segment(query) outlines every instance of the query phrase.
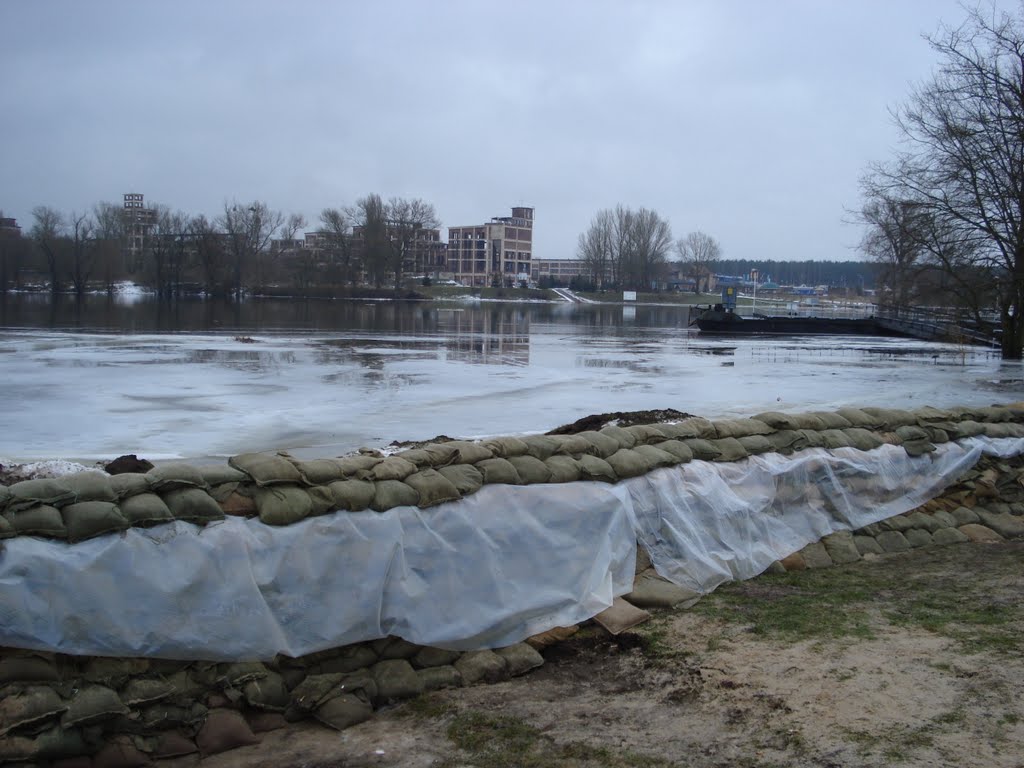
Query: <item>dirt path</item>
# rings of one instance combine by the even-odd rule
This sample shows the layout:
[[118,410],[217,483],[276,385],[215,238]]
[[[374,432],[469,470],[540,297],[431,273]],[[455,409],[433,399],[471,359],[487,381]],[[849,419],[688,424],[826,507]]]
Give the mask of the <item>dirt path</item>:
[[[1021,768],[1024,757],[1024,543],[959,545],[867,559],[854,565],[756,579],[722,588],[689,611],[658,613],[654,620],[614,639],[594,626],[546,652],[548,664],[527,676],[501,684],[437,692],[375,715],[370,721],[340,733],[310,723],[264,734],[262,744],[202,760],[203,768],[369,766],[477,766],[749,766],[989,766]],[[163,763],[174,768],[198,764],[191,758]]]

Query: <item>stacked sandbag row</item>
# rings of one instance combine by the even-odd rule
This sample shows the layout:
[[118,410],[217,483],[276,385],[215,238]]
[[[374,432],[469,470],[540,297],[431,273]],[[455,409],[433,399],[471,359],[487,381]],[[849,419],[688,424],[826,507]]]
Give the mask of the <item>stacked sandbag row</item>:
[[1024,457],[1002,459],[984,458],[940,498],[932,500],[911,511],[856,530],[835,533],[807,546],[774,565],[772,570],[780,572],[824,567],[854,562],[867,555],[904,552],[916,548],[969,542],[993,542],[1024,537]]
[[291,659],[282,656],[271,663],[212,663],[71,656],[0,650],[0,764],[49,761],[90,755],[89,768],[144,765],[152,759],[171,758],[195,753],[212,754],[259,741],[259,734],[309,717],[339,730],[369,718],[375,707],[442,688],[497,681],[528,672],[544,663],[539,653],[526,642],[503,649],[462,653],[414,645],[398,638],[386,638]]
[[369,450],[345,457],[302,461],[285,454],[246,454],[230,458],[228,466],[196,467],[178,464],[158,467],[144,474],[107,475],[96,471],[55,479],[25,481],[0,489],[0,538],[18,535],[44,536],[73,542],[135,526],[150,526],[176,519],[203,525],[228,515],[257,516],[267,525],[285,525],[334,511],[387,510],[397,506],[429,507],[468,496],[488,484],[522,485],[590,480],[612,483],[692,460],[735,461],[771,451],[786,454],[807,448],[871,450],[889,442],[916,456],[934,450],[935,444],[977,435],[1024,438],[1024,406],[1014,406],[965,409],[924,408],[913,410],[869,408],[795,414],[768,412],[749,418],[713,421],[694,417],[677,423],[605,428],[573,435],[542,435],[434,443],[388,456]]

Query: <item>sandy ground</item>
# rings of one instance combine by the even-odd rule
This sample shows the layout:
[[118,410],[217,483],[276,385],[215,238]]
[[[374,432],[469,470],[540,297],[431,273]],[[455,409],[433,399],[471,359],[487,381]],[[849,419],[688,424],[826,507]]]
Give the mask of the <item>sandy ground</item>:
[[[201,764],[204,768],[368,766],[616,766],[620,765],[693,766],[989,766],[1016,768],[1024,765],[1024,542],[995,544],[966,544],[884,556],[829,570],[823,589],[837,601],[794,633],[782,626],[804,608],[794,602],[822,571],[761,578],[723,588],[690,611],[663,611],[647,624],[614,638],[590,625],[568,641],[547,650],[545,667],[507,683],[436,692],[376,714],[371,720],[340,733],[308,723],[264,734],[262,744],[203,759],[183,758],[162,764],[174,768]],[[783,609],[772,618],[759,618],[756,611],[765,606]]]

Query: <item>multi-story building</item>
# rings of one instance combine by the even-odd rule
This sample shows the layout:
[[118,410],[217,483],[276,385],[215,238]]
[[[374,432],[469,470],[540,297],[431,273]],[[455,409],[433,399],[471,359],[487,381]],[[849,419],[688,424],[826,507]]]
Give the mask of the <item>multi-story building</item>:
[[21,237],[21,228],[17,223],[15,218],[8,218],[4,217],[0,219],[0,234],[6,236],[17,237]]
[[461,284],[473,286],[500,285],[510,286],[518,282],[528,282],[533,279],[532,268],[534,208],[514,207],[510,217],[494,217],[489,223],[467,226],[449,227],[447,257],[448,270]]
[[534,280],[538,281],[545,277],[550,277],[557,285],[566,285],[575,278],[582,276],[590,277],[583,260],[571,258],[569,259],[533,259],[532,264],[533,268],[532,275]]
[[131,273],[139,271],[143,268],[143,256],[145,245],[145,238],[157,220],[157,209],[145,207],[143,194],[137,193],[128,193],[123,195],[123,213],[124,237],[123,254],[125,268]]
[[[410,249],[405,255],[402,266],[402,272],[408,276],[423,276],[438,277],[446,268],[446,247],[440,237],[440,229],[416,226]],[[352,228],[352,236],[356,252],[361,260],[364,258],[362,251],[364,243],[364,226],[357,225]],[[386,236],[394,242],[401,241],[403,228],[398,225],[386,224]],[[367,269],[368,265],[363,264],[363,268]]]

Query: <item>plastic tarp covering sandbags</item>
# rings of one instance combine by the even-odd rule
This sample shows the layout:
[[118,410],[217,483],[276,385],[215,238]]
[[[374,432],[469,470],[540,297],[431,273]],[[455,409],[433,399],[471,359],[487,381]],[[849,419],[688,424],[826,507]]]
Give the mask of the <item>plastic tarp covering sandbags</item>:
[[706,594],[725,581],[748,579],[764,571],[770,564],[833,532],[855,529],[908,511],[933,498],[975,464],[983,452],[1001,456],[1018,455],[1024,448],[1024,440],[974,438],[963,445],[947,442],[928,454],[912,458],[899,446],[885,445],[866,453],[848,447],[832,450],[810,449],[788,456],[765,454],[735,463],[694,462],[680,467],[660,470],[625,482],[632,500],[639,542],[645,547],[657,572],[671,581]]
[[515,488],[491,486],[466,499],[425,510],[402,506],[384,513],[366,512],[332,514],[277,528],[234,517],[201,529],[179,522],[97,538],[71,545],[25,536],[7,542],[0,558],[0,645],[78,654],[212,660],[269,659],[279,652],[293,656],[394,634],[416,643],[459,650],[510,645],[540,631],[589,619],[632,588],[636,549],[626,489],[594,482]]

